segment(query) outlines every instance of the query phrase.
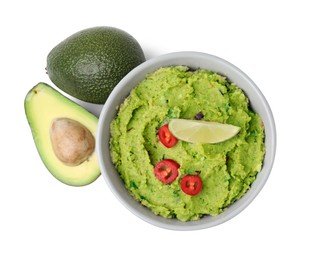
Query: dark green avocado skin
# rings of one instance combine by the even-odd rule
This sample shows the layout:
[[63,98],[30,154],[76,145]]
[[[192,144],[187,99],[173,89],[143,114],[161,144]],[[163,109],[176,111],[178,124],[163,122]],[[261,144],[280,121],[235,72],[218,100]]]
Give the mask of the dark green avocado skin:
[[52,82],[59,88],[68,94],[80,100],[92,103],[100,104],[104,104],[108,96],[121,79],[134,68],[145,61],[145,57],[142,49],[136,39],[126,32],[117,28],[101,26],[86,29],[78,32],[72,35],[61,42],[51,50],[47,57],[47,73]]

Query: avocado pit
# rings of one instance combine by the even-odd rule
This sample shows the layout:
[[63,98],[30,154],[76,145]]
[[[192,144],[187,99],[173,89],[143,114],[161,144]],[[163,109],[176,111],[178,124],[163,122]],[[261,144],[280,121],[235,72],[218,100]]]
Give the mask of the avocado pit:
[[91,132],[83,125],[77,121],[67,118],[56,118],[52,123],[50,131],[50,137],[54,153],[58,159],[68,166],[76,166],[82,163],[88,159],[93,152],[95,148],[95,139]]

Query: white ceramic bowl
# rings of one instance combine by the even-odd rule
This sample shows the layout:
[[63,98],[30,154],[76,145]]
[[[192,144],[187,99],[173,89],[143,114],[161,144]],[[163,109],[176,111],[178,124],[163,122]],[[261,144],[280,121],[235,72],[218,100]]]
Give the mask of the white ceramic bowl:
[[[111,190],[124,206],[137,216],[149,223],[159,227],[175,230],[194,230],[208,228],[226,222],[238,214],[250,204],[264,186],[268,178],[273,165],[276,148],[276,132],[274,120],[271,110],[267,101],[259,89],[251,79],[242,71],[232,64],[218,57],[204,53],[194,52],[177,52],[164,55],[148,60],[134,69],[122,79],[109,96],[100,114],[97,135],[97,142],[96,149],[102,174]],[[182,222],[176,219],[167,219],[156,215],[147,208],[143,206],[132,197],[126,189],[123,182],[111,161],[109,144],[110,134],[110,124],[112,120],[116,115],[116,109],[124,100],[135,86],[145,78],[147,74],[156,70],[161,67],[172,65],[185,65],[194,68],[204,68],[225,75],[232,82],[236,83],[245,92],[249,99],[252,107],[261,117],[263,121],[265,129],[265,140],[266,152],[263,167],[250,189],[244,196],[226,209],[219,216],[204,216],[201,220]]]

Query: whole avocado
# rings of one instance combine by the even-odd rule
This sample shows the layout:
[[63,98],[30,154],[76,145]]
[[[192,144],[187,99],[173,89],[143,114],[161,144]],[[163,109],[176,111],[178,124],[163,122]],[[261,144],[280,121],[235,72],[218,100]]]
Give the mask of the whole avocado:
[[47,65],[46,69],[49,77],[56,86],[68,94],[83,101],[99,104],[104,104],[108,96],[116,85],[127,73],[146,60],[142,48],[134,37],[124,31],[117,28],[105,26],[99,27],[94,27],[82,30],[72,35],[61,42],[51,50],[47,57]]

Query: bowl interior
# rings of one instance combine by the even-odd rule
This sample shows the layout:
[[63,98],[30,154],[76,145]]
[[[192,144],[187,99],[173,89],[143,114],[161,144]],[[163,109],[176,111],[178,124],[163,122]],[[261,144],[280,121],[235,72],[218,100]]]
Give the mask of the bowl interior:
[[[232,218],[243,210],[258,194],[266,182],[271,170],[274,161],[276,146],[276,133],[274,119],[270,107],[262,93],[252,80],[242,71],[232,64],[218,57],[204,53],[194,52],[178,52],[160,56],[149,60],[134,69],[122,79],[112,92],[102,109],[99,120],[96,149],[102,174],[111,190],[124,206],[137,216],[149,223],[159,227],[176,230],[191,230],[207,228],[220,224]],[[219,215],[214,217],[206,216],[199,220],[194,221],[182,222],[176,219],[167,219],[156,215],[136,201],[132,197],[126,189],[123,182],[111,161],[109,144],[110,134],[110,123],[116,115],[119,106],[129,94],[132,89],[150,73],[162,67],[172,65],[185,65],[195,69],[198,68],[203,68],[214,71],[227,77],[230,81],[235,83],[245,92],[249,99],[251,106],[262,118],[265,129],[265,140],[266,152],[263,167],[250,189],[242,198],[227,208]]]

